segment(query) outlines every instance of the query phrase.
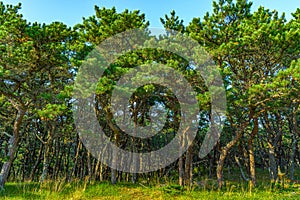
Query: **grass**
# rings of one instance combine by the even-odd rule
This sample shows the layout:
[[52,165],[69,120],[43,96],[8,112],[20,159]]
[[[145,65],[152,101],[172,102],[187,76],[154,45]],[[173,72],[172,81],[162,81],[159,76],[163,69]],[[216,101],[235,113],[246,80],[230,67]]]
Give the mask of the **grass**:
[[173,184],[143,185],[143,184],[119,183],[115,185],[105,182],[100,183],[98,182],[88,183],[79,181],[75,181],[71,183],[65,183],[64,181],[48,182],[42,184],[29,182],[17,183],[7,183],[5,191],[0,192],[0,199],[11,200],[49,199],[74,200],[120,199],[124,200],[153,199],[244,199],[295,199],[300,199],[300,184],[292,183],[286,184],[284,188],[278,185],[274,188],[270,188],[270,184],[261,184],[259,185],[251,191],[249,191],[248,184],[244,183],[226,182],[226,187],[220,191],[216,189],[215,181],[211,180],[204,180],[200,183],[195,183],[193,187],[188,189],[184,189],[177,185]]
[[[286,179],[284,186],[279,183],[272,187],[269,181],[269,175],[267,171],[257,170],[257,175],[258,183],[257,187],[250,189],[249,184],[241,180],[238,170],[224,170],[225,186],[222,190],[218,190],[216,180],[203,177],[195,180],[192,187],[188,188],[183,188],[176,184],[178,177],[169,175],[169,179],[166,178],[155,183],[141,180],[136,184],[124,182],[113,185],[108,182],[100,182],[74,181],[69,183],[64,180],[46,182],[41,184],[33,182],[10,182],[6,184],[5,191],[0,191],[0,200],[29,200],[33,199],[40,200],[46,199],[47,200],[90,200],[111,199],[118,200],[159,199],[218,199],[222,200],[229,199],[241,199],[245,200],[250,199],[271,199],[277,200],[296,199],[300,200],[300,181],[293,183]],[[295,180],[300,180],[300,170],[296,170]]]

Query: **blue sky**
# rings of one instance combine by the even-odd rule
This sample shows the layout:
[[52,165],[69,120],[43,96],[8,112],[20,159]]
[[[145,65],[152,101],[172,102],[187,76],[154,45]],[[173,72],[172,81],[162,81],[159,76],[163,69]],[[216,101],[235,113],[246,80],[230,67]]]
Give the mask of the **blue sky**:
[[[212,0],[169,0],[171,1],[165,0],[1,0],[6,4],[12,4],[14,5],[21,1],[22,7],[21,12],[28,21],[34,22],[36,21],[42,23],[50,23],[54,21],[60,21],[66,23],[69,27],[82,22],[82,17],[87,17],[94,14],[94,5],[98,5],[100,7],[105,7],[110,8],[114,5],[120,13],[122,11],[126,8],[133,10],[137,9],[146,14],[146,18],[150,21],[150,27],[162,27],[159,18],[164,16],[165,14],[169,14],[171,10],[175,10],[178,16],[179,16],[184,20],[185,24],[189,23],[193,17],[203,17],[207,11],[212,12]],[[251,11],[256,10],[261,5],[272,10],[275,9],[280,12],[285,12],[288,20],[290,17],[290,13],[295,11],[300,5],[300,0],[253,0],[254,4]]]

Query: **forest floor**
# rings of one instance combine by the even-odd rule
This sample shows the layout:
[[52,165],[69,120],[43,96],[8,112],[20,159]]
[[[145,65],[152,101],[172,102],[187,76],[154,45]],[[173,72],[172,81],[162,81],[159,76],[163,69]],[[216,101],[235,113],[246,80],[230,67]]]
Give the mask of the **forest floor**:
[[54,200],[58,199],[65,200],[88,200],[109,199],[132,200],[143,199],[173,199],[171,200],[180,199],[244,199],[268,199],[272,200],[281,199],[295,199],[300,200],[300,180],[298,176],[295,179],[299,181],[290,182],[287,178],[284,183],[275,183],[272,188],[265,173],[257,174],[258,183],[257,187],[250,189],[249,185],[247,182],[239,180],[237,173],[231,173],[231,178],[226,180],[226,173],[224,173],[225,185],[222,190],[218,190],[216,181],[212,179],[202,178],[198,181],[195,181],[191,188],[183,188],[178,185],[172,183],[173,181],[167,180],[156,183],[151,183],[141,180],[136,184],[122,182],[115,185],[113,185],[107,182],[92,182],[74,181],[70,183],[67,183],[63,181],[53,181],[42,183],[43,184],[32,182],[10,182],[6,184],[5,191],[0,191],[0,199],[9,200],[27,200],[34,199],[39,200],[48,199]]
[[201,189],[197,188],[187,189],[183,189],[176,185],[160,185],[148,187],[144,185],[138,184],[135,185],[127,183],[121,183],[114,185],[107,183],[97,183],[97,182],[87,185],[83,183],[52,183],[41,184],[35,183],[8,183],[4,192],[0,192],[0,199],[9,200],[20,200],[22,199],[27,200],[34,199],[39,200],[46,199],[53,200],[57,199],[66,200],[75,200],[118,199],[123,200],[128,199],[150,199],[219,199],[268,199],[272,200],[279,199],[300,199],[300,184],[287,184],[285,188],[277,186],[273,190],[268,186],[259,185],[259,186],[251,191],[245,186],[233,184],[227,185],[223,190],[209,189]]

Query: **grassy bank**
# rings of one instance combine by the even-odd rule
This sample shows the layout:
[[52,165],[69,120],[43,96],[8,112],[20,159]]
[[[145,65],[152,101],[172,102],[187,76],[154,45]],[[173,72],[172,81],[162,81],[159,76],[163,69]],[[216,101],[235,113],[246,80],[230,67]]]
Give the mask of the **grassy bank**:
[[152,185],[148,184],[141,184],[119,183],[116,185],[112,185],[109,183],[103,183],[95,182],[87,184],[83,182],[77,181],[70,183],[66,183],[62,181],[42,183],[42,184],[29,182],[21,183],[8,183],[6,187],[5,191],[0,192],[0,199],[14,200],[25,199],[49,199],[77,200],[81,199],[85,200],[100,199],[158,199],[244,199],[300,199],[300,184],[292,183],[287,183],[284,187],[281,185],[277,185],[272,189],[269,184],[259,185],[254,189],[250,190],[247,184],[237,184],[233,182],[227,182],[225,188],[219,191],[215,187],[215,182],[211,180],[194,185],[194,188],[184,189],[177,185],[167,184]]

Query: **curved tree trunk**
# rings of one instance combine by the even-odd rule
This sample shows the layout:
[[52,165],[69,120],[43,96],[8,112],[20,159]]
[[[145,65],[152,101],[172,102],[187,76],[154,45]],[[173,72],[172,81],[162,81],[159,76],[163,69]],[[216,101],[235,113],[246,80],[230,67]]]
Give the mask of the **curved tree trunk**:
[[[223,170],[226,157],[231,148],[238,142],[241,137],[244,130],[247,125],[248,127],[249,121],[247,121],[243,123],[237,131],[234,139],[230,141],[230,142],[226,144],[226,146],[221,149],[221,151],[219,159],[217,165],[217,176],[218,188],[221,189],[223,184]],[[251,117],[254,115],[251,115],[250,118],[251,120]]]
[[229,151],[238,141],[241,137],[242,135],[242,131],[238,132],[233,140],[229,142],[226,146],[222,148],[219,159],[217,166],[217,174],[218,188],[220,189],[222,187],[223,183],[223,170],[226,157]]
[[16,119],[14,123],[13,130],[13,135],[9,140],[9,144],[8,142],[9,147],[8,148],[9,150],[7,155],[8,159],[3,165],[0,174],[0,189],[4,189],[4,186],[7,180],[9,173],[11,167],[15,157],[19,143],[19,140],[20,128],[23,118],[25,114],[25,109],[19,107]]
[[226,146],[222,148],[217,166],[217,176],[218,188],[221,189],[223,184],[223,171],[225,160],[229,151],[239,140],[242,136],[242,134],[244,131],[245,127],[247,127],[252,119],[254,114],[253,110],[251,110],[250,113],[248,120],[243,123],[237,128],[235,137],[230,142],[226,144]]

